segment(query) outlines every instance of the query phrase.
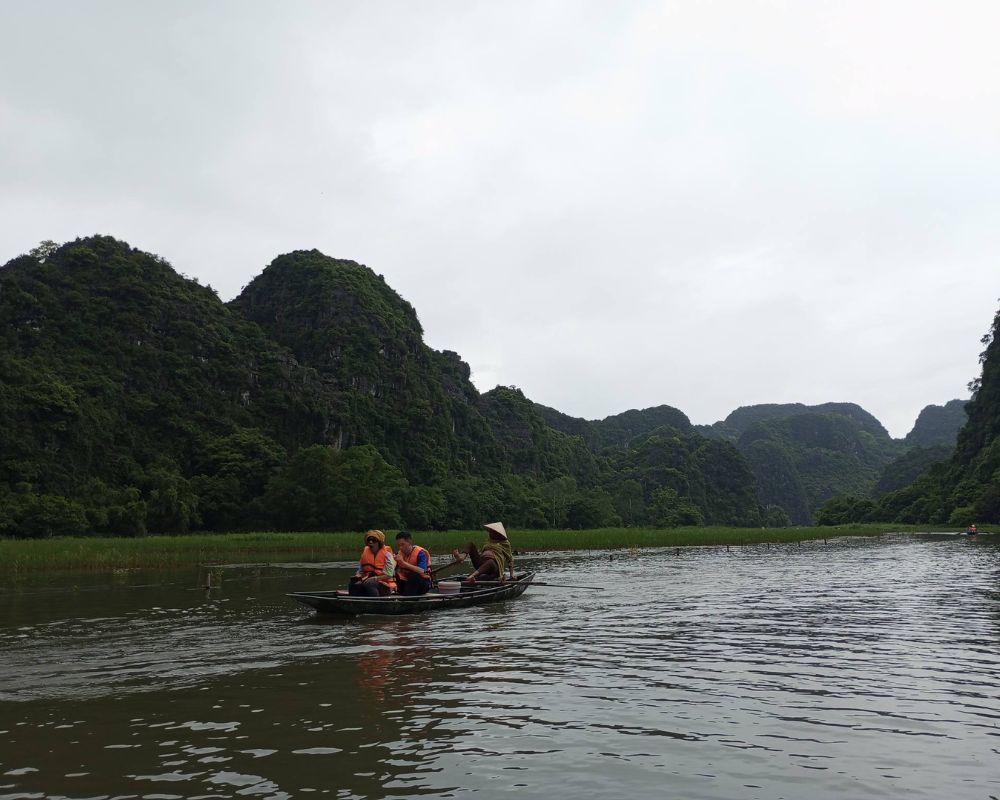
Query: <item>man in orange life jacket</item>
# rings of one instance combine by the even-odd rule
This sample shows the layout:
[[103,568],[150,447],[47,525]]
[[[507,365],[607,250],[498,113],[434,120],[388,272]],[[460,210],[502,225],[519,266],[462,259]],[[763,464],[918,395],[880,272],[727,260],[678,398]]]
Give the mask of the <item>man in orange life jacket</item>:
[[374,597],[388,595],[396,592],[395,573],[395,558],[391,548],[386,545],[384,533],[378,530],[369,530],[365,535],[365,547],[361,554],[359,570],[349,584],[349,593],[353,595],[370,596]]
[[413,544],[411,534],[405,530],[399,532],[396,536],[397,551],[396,558],[396,577],[400,595],[419,595],[426,594],[431,587],[430,564],[430,554],[425,548]]

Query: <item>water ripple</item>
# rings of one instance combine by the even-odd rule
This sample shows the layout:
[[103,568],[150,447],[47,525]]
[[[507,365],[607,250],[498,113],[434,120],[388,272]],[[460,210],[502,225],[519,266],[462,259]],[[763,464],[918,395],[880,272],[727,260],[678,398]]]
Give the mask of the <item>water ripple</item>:
[[[317,622],[282,596],[285,591],[341,583],[349,569],[340,563],[320,572],[274,566],[227,570],[223,589],[206,595],[179,583],[77,593],[68,605],[7,593],[0,642],[5,667],[0,686],[0,798],[19,796],[295,796],[328,790],[345,799],[518,793],[553,800],[587,794],[721,798],[1000,797],[1000,775],[995,768],[1000,734],[1000,550],[994,546],[929,535],[784,546],[543,555],[521,560],[551,582],[603,584],[605,592],[534,588],[514,603],[418,617]],[[42,748],[59,756],[40,760],[31,756]]]

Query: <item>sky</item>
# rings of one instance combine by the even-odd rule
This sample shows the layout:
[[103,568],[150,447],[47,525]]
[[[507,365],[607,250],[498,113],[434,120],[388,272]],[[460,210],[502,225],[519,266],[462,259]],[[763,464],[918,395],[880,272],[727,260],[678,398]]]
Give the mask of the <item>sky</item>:
[[1000,3],[908,0],[632,2],[493,1],[73,2],[0,0],[0,264],[50,240],[106,233],[156,255],[230,300],[280,253],[311,248],[368,265],[415,307],[429,346],[459,352],[480,391],[513,384],[534,401],[587,420],[663,404],[681,409],[697,424],[711,424],[741,406],[765,403],[857,402],[898,438],[908,433],[922,407],[965,397],[1000,299]]

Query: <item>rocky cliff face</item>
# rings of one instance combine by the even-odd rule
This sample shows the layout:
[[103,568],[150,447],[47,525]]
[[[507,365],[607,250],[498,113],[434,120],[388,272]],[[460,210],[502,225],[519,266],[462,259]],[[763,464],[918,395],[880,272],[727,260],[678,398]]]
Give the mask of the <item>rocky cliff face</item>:
[[758,482],[762,505],[781,505],[795,524],[811,524],[814,512],[824,501],[841,494],[868,496],[886,465],[898,450],[883,428],[856,414],[826,413],[796,413],[789,416],[766,418],[751,425],[739,438],[737,446],[750,462]]
[[[990,332],[982,340],[986,347],[981,355],[982,373],[970,386],[974,397],[963,406],[968,418],[959,431],[950,459],[941,461],[941,448],[949,448],[948,444],[914,450],[913,459],[928,461],[924,473],[909,485],[886,493],[868,515],[871,519],[912,523],[929,523],[963,527],[973,522],[1000,524],[1000,312],[994,318]],[[936,435],[944,437],[958,415],[959,401],[952,401],[941,411],[921,415],[925,424],[915,426],[913,436],[925,435],[932,426]]]
[[479,394],[468,380],[468,371],[455,356],[438,355],[422,342],[422,329],[413,308],[372,271],[356,262],[334,259],[314,250],[294,252],[277,258],[231,303],[233,308],[261,327],[274,341],[291,350],[302,363],[309,364],[320,377],[328,422],[323,441],[341,449],[360,444],[374,444],[418,483],[432,483],[442,479],[472,454],[468,451],[486,432],[475,409]]
[[993,320],[990,332],[982,339],[986,347],[981,356],[982,374],[972,385],[974,391],[972,399],[965,407],[969,419],[958,433],[955,453],[946,471],[938,483],[938,490],[946,495],[945,508],[949,510],[950,521],[960,525],[976,519],[993,524],[1000,523],[1000,311]]
[[967,401],[957,400],[948,401],[944,406],[929,405],[922,409],[912,429],[903,440],[906,445],[917,447],[947,446],[951,448],[955,445],[958,433],[967,421],[966,407]]

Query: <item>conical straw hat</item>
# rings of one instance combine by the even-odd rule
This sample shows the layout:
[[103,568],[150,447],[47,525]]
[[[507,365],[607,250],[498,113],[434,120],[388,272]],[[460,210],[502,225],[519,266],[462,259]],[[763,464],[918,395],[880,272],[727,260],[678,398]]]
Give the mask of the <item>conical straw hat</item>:
[[493,522],[485,525],[484,524],[484,528],[488,530],[496,533],[504,539],[508,539],[508,537],[504,527],[501,522]]

